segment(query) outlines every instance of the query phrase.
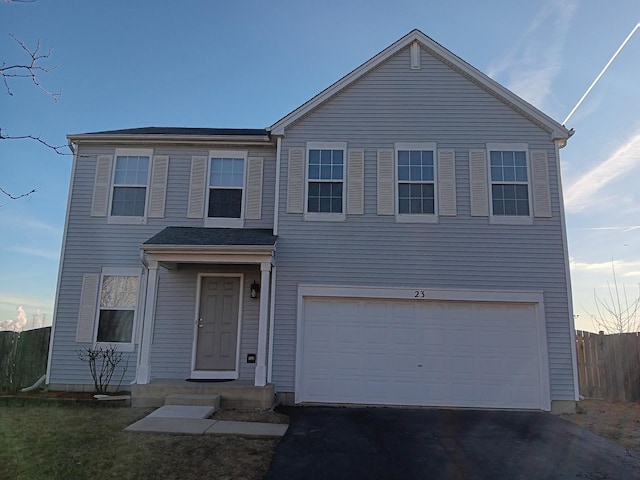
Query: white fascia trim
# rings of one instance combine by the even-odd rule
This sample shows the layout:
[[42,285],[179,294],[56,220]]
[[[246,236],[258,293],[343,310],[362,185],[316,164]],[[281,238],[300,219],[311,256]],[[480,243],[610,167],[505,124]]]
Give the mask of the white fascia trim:
[[402,49],[417,41],[425,48],[434,54],[441,57],[476,81],[484,85],[505,102],[512,104],[540,122],[551,130],[551,139],[569,138],[572,132],[521,98],[440,45],[420,31],[415,29],[324,90],[268,128],[271,133],[277,135],[283,135],[287,126],[303,116],[339,92]]
[[76,146],[72,161],[71,173],[69,183],[63,235],[62,239],[60,256],[58,266],[58,271],[53,316],[49,344],[45,383],[50,384],[51,367],[51,363],[56,329],[61,281],[63,265],[66,249],[66,243],[68,231],[71,203],[71,198],[77,163],[78,148]]
[[183,136],[177,135],[169,135],[147,134],[126,135],[106,134],[108,135],[94,134],[73,134],[67,136],[68,141],[78,144],[95,144],[124,145],[133,144],[138,145],[142,144],[159,145],[196,145],[200,146],[205,145],[222,145],[229,146],[233,145],[244,146],[273,146],[273,141],[267,136],[212,136],[206,135],[202,136],[188,135]]

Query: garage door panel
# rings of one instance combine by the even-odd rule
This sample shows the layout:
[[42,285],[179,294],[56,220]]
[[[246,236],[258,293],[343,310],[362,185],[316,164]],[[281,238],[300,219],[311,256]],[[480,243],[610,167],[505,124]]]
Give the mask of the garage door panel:
[[304,298],[301,351],[298,358],[301,368],[298,400],[312,402],[515,408],[541,408],[541,380],[536,305],[481,302],[410,301],[398,300]]

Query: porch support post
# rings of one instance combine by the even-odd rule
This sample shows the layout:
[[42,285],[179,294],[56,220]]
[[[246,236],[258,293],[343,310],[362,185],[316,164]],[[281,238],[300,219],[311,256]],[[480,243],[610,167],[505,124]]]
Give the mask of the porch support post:
[[266,357],[267,347],[268,318],[269,296],[270,288],[271,262],[264,262],[260,264],[261,266],[261,284],[258,338],[257,354],[255,374],[255,386],[265,386],[267,375],[267,361]]
[[142,338],[139,346],[140,352],[138,364],[136,372],[136,384],[148,384],[150,380],[150,352],[155,314],[157,287],[158,261],[148,261],[148,272],[145,307],[143,318]]

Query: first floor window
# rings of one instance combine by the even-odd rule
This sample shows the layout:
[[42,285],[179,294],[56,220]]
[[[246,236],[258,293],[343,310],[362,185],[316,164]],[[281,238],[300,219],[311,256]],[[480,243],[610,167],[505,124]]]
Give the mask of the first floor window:
[[133,328],[138,295],[139,275],[111,275],[103,274],[100,295],[98,324],[96,341],[100,343],[131,343],[133,339]]
[[433,215],[435,211],[435,187],[434,150],[397,149],[397,186],[398,214],[423,214]]
[[111,216],[122,216],[143,217],[145,214],[145,207],[147,188],[149,177],[150,155],[116,155],[111,212]]
[[207,216],[211,218],[233,218],[238,219],[242,218],[243,191],[245,183],[245,157],[233,157],[229,155],[222,155],[220,156],[212,156],[210,161],[209,184],[208,205]]
[[530,216],[527,159],[526,151],[510,150],[490,150],[490,172],[492,207],[493,216]]
[[309,148],[307,175],[308,182],[307,191],[307,213],[332,213],[343,214],[344,161],[344,149],[318,148]]

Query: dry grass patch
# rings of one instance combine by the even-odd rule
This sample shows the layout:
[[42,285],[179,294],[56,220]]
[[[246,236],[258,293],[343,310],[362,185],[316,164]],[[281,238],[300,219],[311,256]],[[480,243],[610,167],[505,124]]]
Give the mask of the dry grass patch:
[[207,436],[169,435],[123,432],[124,428],[149,413],[150,409],[123,408],[107,409],[84,407],[1,407],[0,415],[0,477],[16,479],[77,479],[100,478],[137,479],[200,479],[205,478],[228,479],[261,479],[268,470],[278,440],[205,435]]
[[578,404],[577,413],[563,416],[572,422],[589,429],[599,435],[614,440],[624,446],[640,452],[640,403],[624,403],[601,400],[583,400]]
[[215,412],[211,418],[217,420],[254,422],[267,423],[288,424],[289,420],[288,416],[271,410],[227,410],[223,409]]

